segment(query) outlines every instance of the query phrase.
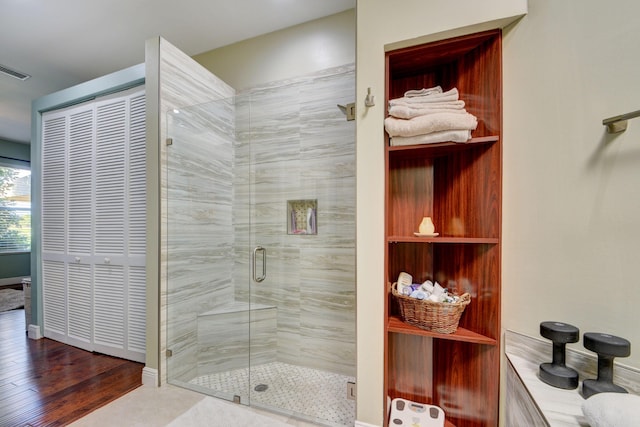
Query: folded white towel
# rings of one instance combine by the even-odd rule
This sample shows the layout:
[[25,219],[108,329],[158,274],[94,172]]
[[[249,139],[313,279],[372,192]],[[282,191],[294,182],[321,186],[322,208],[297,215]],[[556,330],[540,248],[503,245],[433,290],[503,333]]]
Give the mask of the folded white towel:
[[589,425],[593,427],[633,427],[637,426],[640,419],[640,396],[626,393],[620,393],[607,392],[595,394],[582,402],[582,411]]
[[408,120],[391,117],[387,117],[384,122],[386,131],[391,137],[398,136],[413,136],[447,130],[474,130],[477,126],[477,121],[476,117],[468,113],[461,114],[455,113],[438,113],[420,116]]
[[407,91],[404,93],[404,97],[412,97],[429,95],[433,94],[442,93],[442,89],[439,85],[431,88],[425,88],[418,90],[411,90]]
[[423,115],[445,112],[458,113],[465,113],[466,111],[464,108],[465,104],[464,101],[456,101],[444,103],[420,104],[426,107],[422,108],[414,108],[414,106],[410,104],[396,105],[389,107],[388,111],[390,115],[397,118],[408,119]]
[[430,144],[442,142],[450,142],[463,143],[471,139],[471,130],[446,130],[444,131],[438,131],[427,134],[407,137],[395,136],[390,139],[390,146],[400,146],[424,144]]
[[[397,101],[389,104],[389,109],[396,106],[402,106],[417,109],[425,109],[432,108],[440,106],[448,106],[459,107],[459,105],[465,105],[463,100],[450,100],[449,101],[437,102],[421,102],[423,103],[413,102],[412,103],[401,101]],[[458,104],[462,102],[464,104]]]
[[422,103],[442,102],[455,101],[459,99],[459,94],[457,88],[454,88],[446,92],[440,93],[435,93],[423,96],[408,97],[404,97],[393,99],[389,101],[389,106],[405,103],[409,104]]

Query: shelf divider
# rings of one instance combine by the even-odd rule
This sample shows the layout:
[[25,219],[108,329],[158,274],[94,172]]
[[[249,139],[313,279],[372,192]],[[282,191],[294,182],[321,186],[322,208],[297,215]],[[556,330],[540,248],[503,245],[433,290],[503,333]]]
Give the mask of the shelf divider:
[[495,142],[499,140],[499,136],[495,135],[489,135],[491,136],[477,137],[473,138],[464,143],[448,142],[444,142],[429,144],[408,145],[404,146],[388,146],[389,151],[396,151],[413,150],[427,148],[459,147],[462,148],[472,145],[490,143]]
[[449,334],[445,334],[434,332],[424,330],[404,322],[398,317],[394,316],[390,316],[388,321],[387,330],[389,332],[416,335],[432,337],[440,339],[466,342],[496,346],[497,342],[495,339],[479,334],[464,328],[460,327],[453,333]]
[[501,241],[499,238],[471,237],[449,237],[445,236],[427,237],[405,236],[388,236],[387,241],[390,243],[417,243],[421,242],[428,243],[457,243],[480,244],[497,244]]

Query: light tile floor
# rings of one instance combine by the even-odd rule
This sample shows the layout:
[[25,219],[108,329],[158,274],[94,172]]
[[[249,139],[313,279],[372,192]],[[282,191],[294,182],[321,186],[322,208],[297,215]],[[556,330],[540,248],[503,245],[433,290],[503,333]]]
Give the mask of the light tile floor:
[[230,402],[171,385],[164,385],[160,387],[142,386],[71,424],[71,427],[194,427],[202,426],[213,427],[245,427],[249,426],[264,427],[313,427],[317,425],[283,415],[279,415]]
[[[355,401],[347,399],[347,381],[355,382],[355,378],[330,372],[279,362],[272,362],[247,368],[200,376],[189,382],[213,391],[220,391],[230,396],[239,395],[243,403],[248,403],[253,407],[257,406],[269,408],[286,413],[290,413],[321,425],[340,427],[345,426],[353,426],[355,421]],[[256,386],[267,385],[264,391],[257,391]]]

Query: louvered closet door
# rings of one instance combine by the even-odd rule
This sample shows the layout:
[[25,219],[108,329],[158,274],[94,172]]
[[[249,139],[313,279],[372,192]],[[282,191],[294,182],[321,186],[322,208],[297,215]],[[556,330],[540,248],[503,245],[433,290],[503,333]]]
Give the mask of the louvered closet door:
[[128,212],[129,233],[127,250],[129,263],[128,278],[128,317],[127,321],[128,351],[143,357],[146,351],[146,125],[145,94],[141,93],[130,98],[129,102],[130,132],[129,137]]
[[66,341],[67,333],[67,291],[66,268],[67,255],[66,238],[66,189],[67,127],[68,117],[63,114],[50,114],[43,119],[42,130],[42,182],[41,217],[42,231],[41,236],[42,258],[42,280],[44,331],[45,336]]
[[94,191],[93,180],[94,156],[93,141],[95,137],[94,120],[94,109],[90,106],[81,106],[69,111],[67,185],[67,251],[70,259],[67,265],[67,304],[68,338],[67,343],[92,350],[93,282],[92,234],[93,232],[93,195]]
[[[99,351],[144,362],[145,340],[145,256],[144,248],[146,244],[145,201],[146,178],[144,165],[145,159],[145,143],[144,94],[137,96],[99,102],[96,106],[95,231],[94,252],[96,259],[95,273],[94,334],[95,348]],[[123,306],[125,310],[124,316],[119,311]],[[123,169],[126,173],[113,173]]]
[[43,273],[45,336],[87,349],[142,362],[145,357],[145,323],[146,287],[145,264],[146,233],[145,106],[144,90],[113,96],[59,112],[48,113],[43,118]]
[[99,103],[96,108],[96,174],[95,217],[95,237],[94,248],[97,259],[95,285],[94,327],[96,348],[105,351],[119,352],[124,350],[125,341],[124,330],[125,319],[120,310],[125,306],[125,294],[124,259],[126,238],[124,226],[127,222],[126,175],[121,172],[127,169],[126,148],[127,142],[126,99]]

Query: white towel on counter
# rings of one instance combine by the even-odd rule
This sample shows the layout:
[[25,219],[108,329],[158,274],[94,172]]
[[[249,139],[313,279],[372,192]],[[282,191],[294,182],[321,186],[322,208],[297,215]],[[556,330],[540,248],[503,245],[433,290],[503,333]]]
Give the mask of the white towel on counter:
[[608,392],[603,392],[592,396],[582,402],[582,411],[589,426],[596,427],[636,427],[640,418],[640,396],[632,394]]
[[439,113],[445,112],[458,113],[464,113],[466,112],[464,108],[465,104],[464,101],[452,101],[454,102],[443,103],[419,104],[419,109],[414,105],[406,104],[390,106],[388,110],[389,115],[397,118],[410,119],[418,116]]
[[477,118],[469,113],[460,114],[446,112],[419,116],[408,120],[391,117],[387,117],[384,121],[386,131],[391,137],[398,136],[408,137],[447,130],[474,130],[477,126]]
[[406,104],[417,104],[424,103],[443,102],[458,101],[459,95],[457,88],[454,88],[448,91],[440,93],[434,93],[427,95],[422,96],[404,97],[389,100],[389,106]]
[[390,138],[390,146],[401,146],[440,143],[441,142],[450,142],[463,143],[471,139],[471,130],[446,130],[444,131],[439,131],[421,135],[407,137],[397,136]]
[[404,97],[413,97],[429,95],[435,94],[442,93],[442,89],[439,85],[431,88],[425,88],[417,90],[411,90],[407,91],[404,93]]

